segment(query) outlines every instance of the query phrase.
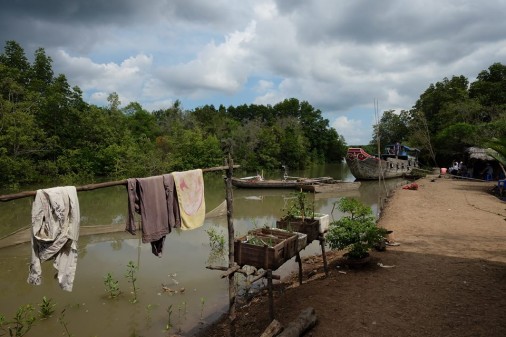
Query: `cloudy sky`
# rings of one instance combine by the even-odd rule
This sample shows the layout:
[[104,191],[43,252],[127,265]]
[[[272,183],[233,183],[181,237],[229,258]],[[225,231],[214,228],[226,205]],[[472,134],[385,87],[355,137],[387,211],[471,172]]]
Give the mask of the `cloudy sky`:
[[2,0],[0,15],[0,41],[14,40],[22,46],[31,61],[36,48],[42,47],[53,60],[54,74],[65,73],[70,84],[79,86],[84,92],[84,99],[91,104],[106,105],[108,93],[117,92],[123,105],[136,100],[148,111],[169,106],[178,98],[187,110],[204,105],[276,104],[284,99],[293,97],[307,101],[322,112],[349,144],[369,143],[376,118],[374,102],[378,102],[379,111],[394,109],[410,109],[428,86],[447,77],[465,75],[471,83],[480,72],[496,62],[506,63],[506,0],[324,0],[14,0]]

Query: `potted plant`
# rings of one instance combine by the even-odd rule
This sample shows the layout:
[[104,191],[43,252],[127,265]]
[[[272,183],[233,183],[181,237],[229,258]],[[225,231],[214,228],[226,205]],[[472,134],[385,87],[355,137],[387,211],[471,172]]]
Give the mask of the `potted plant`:
[[307,199],[306,193],[301,190],[295,193],[291,193],[292,197],[285,210],[286,214],[282,219],[291,219],[300,218],[304,220],[306,218],[312,218],[314,214],[314,203],[310,203]]
[[[314,204],[309,202],[306,195],[303,191],[298,191],[300,192],[293,193],[294,197],[285,210],[286,214],[279,220],[276,223],[277,228],[303,233],[307,235],[307,242],[308,244],[319,238],[320,234],[324,232],[322,228],[321,223],[325,225],[324,219],[322,223],[319,219],[315,219]],[[319,217],[324,218],[323,213]]]
[[342,212],[346,214],[338,220],[330,223],[328,232],[326,238],[331,249],[346,250],[345,258],[350,262],[356,261],[367,262],[369,258],[369,251],[379,243],[383,241],[388,231],[376,225],[376,220],[370,207],[353,198],[341,198],[337,203],[337,208]]

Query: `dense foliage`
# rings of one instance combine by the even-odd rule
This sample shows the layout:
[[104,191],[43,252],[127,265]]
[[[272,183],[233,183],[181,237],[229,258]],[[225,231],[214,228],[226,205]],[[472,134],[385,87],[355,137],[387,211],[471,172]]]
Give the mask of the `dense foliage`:
[[293,168],[302,168],[308,164],[341,161],[347,151],[345,141],[329,124],[319,111],[306,102],[291,98],[272,106],[246,105],[215,108],[210,104],[190,111],[183,110],[179,101],[165,109],[149,112],[136,102],[131,102],[122,107],[117,94],[112,92],[108,98],[109,106],[101,107],[84,102],[80,88],[71,86],[63,74],[55,76],[52,69],[52,61],[42,48],[36,50],[33,63],[29,62],[22,47],[14,41],[7,41],[0,59],[0,186],[15,188],[23,184],[64,178],[66,182],[89,181],[99,178],[119,178],[147,176],[170,171],[221,165],[226,152],[231,151],[236,163],[250,169],[277,169],[284,165]]
[[329,229],[326,239],[331,249],[346,250],[349,258],[362,258],[367,256],[370,249],[374,247],[384,240],[387,231],[383,228],[376,226],[376,218],[373,214],[372,209],[358,200],[357,199],[344,197],[337,202],[337,208],[342,212],[346,214],[339,219],[331,223]]
[[398,113],[389,110],[383,114],[379,123],[375,126],[370,148],[376,147],[378,131],[380,143],[384,145],[393,143],[397,141],[422,149],[422,160],[428,165],[448,167],[454,159],[461,159],[467,148],[472,146],[483,147],[492,147],[497,150],[506,147],[506,66],[496,62],[487,69],[480,72],[475,82],[471,83],[463,76],[454,76],[450,79],[445,78],[440,82],[430,85],[420,97],[410,111],[402,111]]

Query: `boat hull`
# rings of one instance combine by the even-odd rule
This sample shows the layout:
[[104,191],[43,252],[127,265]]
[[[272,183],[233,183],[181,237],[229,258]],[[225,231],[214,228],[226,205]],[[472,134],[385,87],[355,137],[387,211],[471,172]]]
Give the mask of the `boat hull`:
[[357,180],[373,180],[381,178],[384,179],[404,177],[409,175],[414,168],[418,168],[418,161],[414,158],[405,157],[407,159],[396,158],[395,156],[383,158],[380,158],[370,155],[360,148],[350,148],[347,153],[346,160],[348,167]]
[[361,184],[360,182],[351,182],[337,181],[339,182],[323,183],[314,184],[306,185],[301,185],[298,187],[304,191],[315,193],[324,193],[337,192],[355,190],[359,188]]
[[266,180],[259,181],[255,180],[245,180],[236,178],[232,178],[232,185],[239,188],[258,188],[262,189],[269,188],[279,188],[281,189],[294,188],[298,185],[298,181],[288,181]]
[[317,182],[323,182],[330,181],[334,178],[328,177],[323,177],[319,178],[314,178],[286,180],[274,180],[254,179],[250,179],[232,178],[232,185],[238,188],[246,188],[269,189],[292,189],[297,188],[301,185],[310,184]]

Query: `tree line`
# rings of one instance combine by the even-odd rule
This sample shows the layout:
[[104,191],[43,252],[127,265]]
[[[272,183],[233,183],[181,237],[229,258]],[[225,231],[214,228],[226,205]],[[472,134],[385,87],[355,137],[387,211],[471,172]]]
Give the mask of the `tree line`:
[[123,107],[116,92],[110,93],[106,107],[85,103],[80,87],[70,85],[64,74],[55,75],[52,68],[52,60],[41,47],[34,52],[33,62],[29,62],[22,47],[16,41],[6,41],[0,61],[0,187],[16,189],[25,184],[58,181],[70,183],[87,182],[108,178],[118,179],[147,176],[173,171],[222,165],[224,156],[230,152],[236,163],[247,169],[277,169],[284,165],[294,169],[302,168],[313,163],[341,162],[347,152],[344,138],[337,133],[322,116],[322,112],[307,102],[292,98],[273,105],[218,106],[208,105],[185,111],[178,100],[167,108],[148,112],[137,102],[130,102]]
[[[230,152],[236,163],[249,170],[279,169],[283,164],[293,169],[303,168],[314,163],[340,162],[346,154],[346,140],[331,127],[320,111],[307,102],[292,98],[273,105],[203,106],[190,110],[183,109],[179,99],[166,108],[148,112],[137,101],[122,105],[117,94],[113,92],[107,97],[108,105],[103,107],[86,103],[79,87],[70,85],[64,74],[55,75],[52,68],[52,60],[41,47],[34,52],[33,62],[29,62],[22,47],[16,41],[7,41],[0,59],[0,187],[16,189],[25,184],[63,180],[68,183],[87,182],[108,178],[115,179],[147,176],[179,170],[222,165],[224,156]],[[428,166],[447,166],[470,146],[493,147],[506,156],[506,66],[496,62],[486,70],[481,71],[473,83],[463,76],[454,76],[428,86],[410,110],[384,111],[378,124],[374,126],[371,142],[365,146],[370,153],[376,153],[378,140],[383,145],[399,142],[421,149],[421,161]]]
[[481,71],[474,82],[470,83],[466,76],[454,76],[430,85],[419,97],[412,109],[398,112],[391,110],[384,112],[378,124],[374,126],[372,140],[367,148],[374,154],[377,150],[377,141],[384,145],[399,142],[421,149],[421,160],[428,166],[450,167],[452,160],[462,160],[467,148],[472,147],[492,148],[506,157],[506,66],[500,63],[494,63],[486,70]]

